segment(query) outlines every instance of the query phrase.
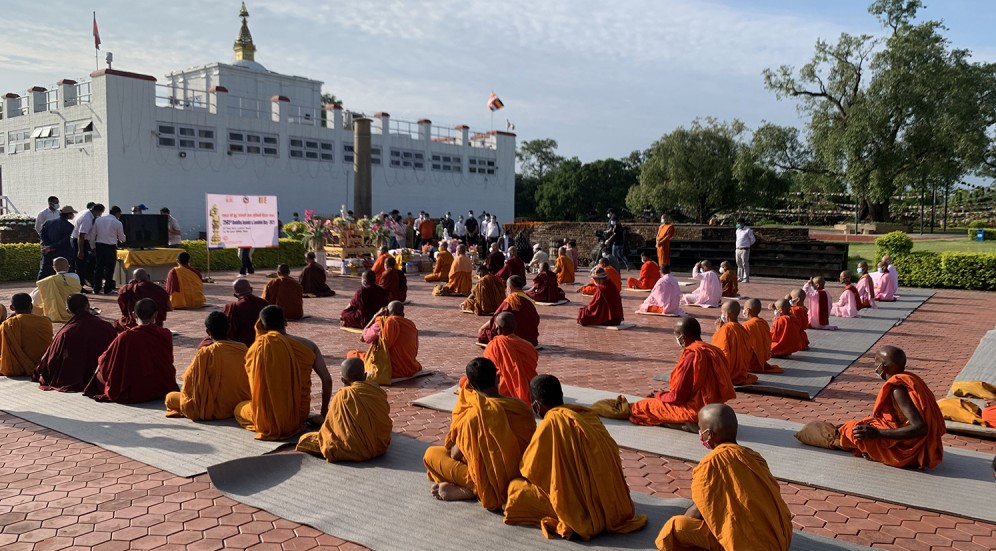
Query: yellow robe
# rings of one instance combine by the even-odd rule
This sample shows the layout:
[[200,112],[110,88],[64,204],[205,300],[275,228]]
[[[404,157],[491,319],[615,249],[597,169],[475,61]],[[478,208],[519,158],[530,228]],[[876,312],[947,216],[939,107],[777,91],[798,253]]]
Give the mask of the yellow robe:
[[299,440],[296,450],[324,457],[328,462],[341,461],[364,461],[383,455],[390,444],[393,426],[386,392],[373,381],[363,380],[341,388],[330,401],[327,417],[319,431],[305,433]]
[[82,288],[79,279],[71,277],[67,277],[63,274],[55,274],[36,282],[40,294],[42,306],[40,313],[36,307],[35,313],[44,315],[55,322],[66,322],[73,316],[67,311],[66,302],[70,295],[80,293]]
[[241,402],[252,399],[246,369],[246,358],[247,348],[243,343],[227,340],[222,340],[199,349],[183,376],[183,384],[180,391],[167,394],[165,399],[166,417],[186,417],[192,420],[205,420],[228,419],[233,416],[235,407]]
[[48,317],[32,314],[15,314],[0,324],[0,375],[11,377],[16,376],[31,376],[51,342],[53,337],[53,323]]
[[170,293],[170,301],[173,309],[198,308],[204,306],[206,301],[203,291],[203,284],[200,277],[192,270],[178,265],[171,270],[179,281],[180,288],[179,292],[174,292]]
[[447,281],[449,272],[454,260],[453,255],[448,251],[444,249],[440,249],[436,254],[436,258],[433,273],[427,275],[423,278],[427,282],[438,282]]

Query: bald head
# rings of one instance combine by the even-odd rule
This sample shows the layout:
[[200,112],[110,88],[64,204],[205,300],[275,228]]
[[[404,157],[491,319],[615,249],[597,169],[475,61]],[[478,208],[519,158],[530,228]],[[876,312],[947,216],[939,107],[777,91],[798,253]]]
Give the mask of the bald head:
[[840,273],[839,277],[839,281],[845,285],[850,283],[851,281],[851,276],[849,272],[845,270]]
[[281,276],[285,276],[285,277],[290,275],[290,269],[289,265],[285,264],[279,264],[277,270],[278,275]]
[[790,291],[789,296],[792,302],[796,304],[801,304],[805,298],[805,292],[801,288],[797,288]]
[[674,333],[676,337],[681,337],[683,342],[683,346],[687,346],[696,341],[701,340],[701,328],[699,323],[695,318],[689,317],[681,317],[676,323],[674,329]]
[[237,278],[233,283],[233,290],[236,295],[252,295],[252,288],[251,284],[248,279],[244,278]]
[[147,298],[145,298],[138,301],[135,306],[134,311],[136,318],[138,318],[140,326],[150,324],[154,321],[158,308],[154,300]]
[[471,360],[466,366],[465,371],[468,381],[474,389],[489,395],[498,395],[498,375],[496,365],[490,360],[483,357],[479,357]]
[[397,261],[395,257],[391,256],[388,256],[385,261],[385,267],[390,270],[395,269],[397,265]]
[[185,251],[180,253],[177,258],[177,261],[180,265],[185,266],[189,265],[191,259],[191,255]]
[[814,285],[819,289],[823,289],[825,286],[825,279],[821,276],[815,276],[812,280]]
[[508,286],[510,290],[515,291],[520,291],[524,288],[525,281],[523,277],[518,275],[514,275],[508,278]]
[[341,378],[343,385],[348,385],[365,380],[367,378],[365,370],[364,362],[358,358],[348,358],[341,363]]
[[57,272],[67,272],[69,269],[69,262],[66,258],[62,257],[58,257],[53,260],[53,269]]
[[790,315],[791,311],[791,306],[789,300],[785,299],[778,299],[774,304],[775,310],[783,315]]
[[365,286],[371,286],[376,284],[376,275],[372,270],[368,270],[363,272],[362,279],[362,284]]
[[700,409],[698,413],[698,421],[701,438],[708,441],[712,448],[724,443],[736,443],[738,421],[734,409],[726,404],[715,403],[707,405]]
[[744,307],[748,316],[751,317],[756,317],[760,313],[762,306],[761,300],[754,298],[748,300],[744,303]]
[[738,318],[741,311],[741,307],[739,302],[735,300],[728,300],[723,303],[721,308],[722,312],[726,315],[727,321],[737,321]]
[[148,273],[145,269],[139,268],[133,271],[133,279],[138,282],[147,281],[151,281],[150,277]]
[[389,316],[395,316],[404,317],[405,311],[403,302],[395,300],[390,302],[387,306],[387,311]]
[[263,308],[260,312],[260,322],[264,329],[268,331],[276,331],[283,332],[286,326],[286,321],[282,307],[275,305],[270,305]]
[[85,294],[72,294],[67,299],[67,308],[72,315],[76,315],[89,310],[89,301]]
[[500,334],[505,335],[511,335],[515,331],[517,323],[515,315],[511,312],[502,312],[495,318],[496,325]]
[[508,256],[513,257],[517,256],[517,247],[513,246],[508,247]]
[[879,349],[875,357],[876,371],[883,380],[887,380],[892,376],[904,372],[906,367],[907,359],[905,352],[900,348],[890,345],[885,345]]
[[703,260],[701,263],[701,267],[702,269],[707,271],[712,270],[713,266],[710,260]]

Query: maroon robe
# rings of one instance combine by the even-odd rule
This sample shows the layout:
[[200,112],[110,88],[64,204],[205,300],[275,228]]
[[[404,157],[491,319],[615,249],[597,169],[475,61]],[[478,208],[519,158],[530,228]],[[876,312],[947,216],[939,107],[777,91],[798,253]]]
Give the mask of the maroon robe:
[[538,273],[533,280],[533,290],[526,292],[528,296],[537,302],[550,303],[555,303],[567,299],[564,290],[560,289],[557,281],[557,277],[555,273],[548,270],[547,271]]
[[490,274],[495,275],[504,267],[505,261],[505,255],[500,251],[496,251],[489,254],[485,260],[485,264],[487,267]]
[[388,301],[396,301],[405,302],[407,295],[407,279],[405,275],[401,270],[395,269],[391,269],[385,271],[378,280],[378,285],[387,291],[388,295]]
[[229,323],[228,339],[240,342],[248,346],[252,345],[256,337],[255,325],[258,320],[261,310],[268,305],[267,301],[257,296],[251,294],[247,295],[239,295],[236,300],[225,305],[223,311]]
[[41,390],[56,390],[62,392],[81,392],[93,376],[97,368],[98,360],[118,334],[112,324],[88,312],[83,312],[73,316],[56,334],[33,374],[32,380],[40,383]]
[[336,294],[327,284],[327,275],[325,270],[317,263],[311,263],[304,267],[299,276],[299,281],[304,289],[304,293],[310,295],[314,295],[318,297],[330,297]]
[[538,338],[540,318],[535,306],[529,299],[520,295],[510,295],[501,303],[492,316],[487,327],[481,330],[479,334],[479,342],[486,344],[499,333],[496,322],[497,316],[504,312],[511,312],[515,315],[516,321],[515,334],[525,340],[536,346],[538,345]]
[[597,281],[596,287],[590,303],[586,306],[579,309],[577,321],[581,326],[594,325],[616,326],[621,324],[624,319],[622,302],[620,292],[613,284],[602,278]]
[[173,359],[173,339],[170,331],[153,324],[137,326],[119,334],[99,359],[96,372],[84,391],[85,395],[100,401],[122,403],[139,403],[164,399],[167,393],[179,390]]
[[122,331],[138,325],[134,315],[134,308],[139,300],[147,298],[152,299],[157,305],[156,319],[155,324],[162,327],[167,316],[167,312],[172,310],[168,292],[157,284],[150,281],[141,281],[125,284],[119,290],[117,302],[122,314],[121,318],[113,324],[116,330]]
[[348,307],[342,311],[340,318],[342,326],[353,328],[364,328],[379,310],[385,307],[390,302],[387,291],[378,285],[372,285],[368,287],[361,286],[354,294]]
[[505,264],[495,275],[506,283],[510,277],[514,275],[519,275],[525,282],[526,272],[526,268],[522,259],[517,256],[513,256],[506,260]]

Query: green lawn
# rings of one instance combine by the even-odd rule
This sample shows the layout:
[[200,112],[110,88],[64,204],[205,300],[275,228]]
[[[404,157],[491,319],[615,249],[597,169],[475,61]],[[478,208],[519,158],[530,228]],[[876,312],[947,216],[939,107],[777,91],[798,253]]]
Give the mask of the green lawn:
[[[996,253],[996,241],[987,241],[979,242],[961,238],[962,239],[915,241],[913,251],[944,252],[963,252]],[[859,261],[864,260],[868,262],[870,267],[874,271],[875,253],[875,243],[849,243],[849,270],[854,271]]]

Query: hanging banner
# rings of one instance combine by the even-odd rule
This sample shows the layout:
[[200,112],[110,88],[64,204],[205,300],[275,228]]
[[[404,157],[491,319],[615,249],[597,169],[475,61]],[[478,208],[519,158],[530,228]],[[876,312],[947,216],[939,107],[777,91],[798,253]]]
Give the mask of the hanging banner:
[[237,248],[242,247],[265,248],[277,247],[279,234],[277,196],[253,196],[206,194],[207,240],[209,249]]

